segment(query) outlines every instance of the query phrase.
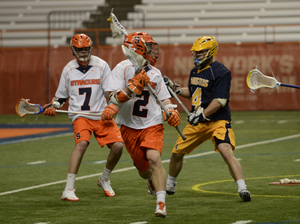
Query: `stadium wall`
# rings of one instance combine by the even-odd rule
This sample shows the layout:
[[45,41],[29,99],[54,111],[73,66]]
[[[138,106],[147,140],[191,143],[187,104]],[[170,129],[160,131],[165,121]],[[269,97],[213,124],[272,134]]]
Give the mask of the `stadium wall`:
[[[279,82],[295,85],[300,85],[300,56],[299,58],[300,47],[299,43],[277,43],[275,44],[244,44],[240,45],[226,44],[220,44],[218,53],[216,59],[224,64],[231,70],[232,74],[230,106],[232,110],[300,110],[300,97],[299,90],[285,87],[280,87],[277,89],[270,89],[264,88],[256,91],[255,94],[251,93],[246,84],[246,78],[249,71],[256,67],[265,74],[272,76],[273,73]],[[67,47],[53,48],[48,53],[48,49],[46,48],[0,48],[0,114],[14,114],[17,101],[22,98],[30,99],[30,102],[43,105],[49,101],[54,96],[63,67],[73,58],[70,48]],[[188,81],[189,73],[193,65],[190,54],[190,49],[191,45],[166,45],[160,47],[160,56],[157,66],[161,71],[163,75],[168,75],[172,80],[186,87]],[[107,46],[101,46],[98,48],[95,46],[92,53],[107,61],[112,68],[120,61],[125,59],[120,46],[115,47]],[[190,109],[190,103],[186,98],[181,101]],[[67,110],[67,104],[62,108]]]

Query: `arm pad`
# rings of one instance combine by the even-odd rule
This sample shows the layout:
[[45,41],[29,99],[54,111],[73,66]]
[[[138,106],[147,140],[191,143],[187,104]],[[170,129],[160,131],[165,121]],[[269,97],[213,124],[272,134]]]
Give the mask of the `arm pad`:
[[216,98],[216,100],[220,103],[221,107],[224,107],[226,105],[227,101],[227,99],[225,98]]
[[120,90],[122,91],[115,91],[111,92],[109,96],[110,102],[117,106],[118,106],[127,101],[132,97],[128,96],[124,90]]

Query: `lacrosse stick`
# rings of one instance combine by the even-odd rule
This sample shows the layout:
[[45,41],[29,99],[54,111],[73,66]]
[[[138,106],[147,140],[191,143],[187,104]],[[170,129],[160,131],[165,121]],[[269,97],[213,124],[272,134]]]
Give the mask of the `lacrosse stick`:
[[174,92],[170,86],[167,86],[168,89],[171,94],[177,101],[183,109],[188,116],[190,113],[188,110],[181,101],[178,97],[176,93]]
[[[16,113],[21,117],[23,117],[28,114],[39,114],[43,112],[44,112],[42,107],[38,104],[34,104],[27,102],[30,101],[22,98],[17,103],[15,107]],[[81,114],[86,115],[101,116],[101,114],[97,113],[78,112],[61,110],[56,110],[56,112],[62,113]]]
[[[122,45],[122,50],[124,54],[132,63],[135,69],[137,74],[141,71],[142,66],[143,66],[148,63],[147,62],[142,56]],[[119,22],[117,18],[114,14],[112,9],[110,17],[107,19],[110,23],[110,27],[112,31],[113,38],[117,37],[121,35],[127,35],[128,33],[124,26]],[[168,119],[170,116],[170,114],[162,103],[157,96],[154,91],[148,83],[147,86],[151,94],[156,100],[160,106],[161,108],[165,113]],[[184,140],[186,140],[186,137],[179,128],[177,125],[175,128],[182,138]]]
[[285,84],[279,82],[274,78],[276,77],[272,77],[264,75],[262,72],[257,69],[252,69],[247,76],[247,84],[248,86],[252,91],[257,89],[265,87],[267,88],[271,88],[271,89],[279,86],[283,86],[287,87],[296,88],[300,89],[300,86]]

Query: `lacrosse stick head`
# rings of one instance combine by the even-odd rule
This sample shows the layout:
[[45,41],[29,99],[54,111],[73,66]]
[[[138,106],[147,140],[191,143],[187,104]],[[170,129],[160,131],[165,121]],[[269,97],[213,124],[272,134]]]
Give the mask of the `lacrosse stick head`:
[[263,87],[270,88],[274,88],[280,85],[280,84],[274,77],[270,77],[265,75],[260,71],[257,69],[252,69],[247,76],[247,83],[248,87],[252,90],[255,90]]
[[106,20],[110,22],[110,26],[112,33],[113,38],[115,39],[115,38],[123,35],[127,35],[128,34],[127,31],[123,25],[119,22],[117,18],[113,12],[113,7],[112,10],[110,14],[110,17]]
[[43,112],[43,108],[38,104],[32,104],[28,102],[29,100],[21,98],[17,103],[15,107],[16,113],[21,117],[23,117],[28,114],[38,114],[42,112]]
[[145,32],[134,32],[125,36],[124,43],[125,46],[138,54],[142,56],[153,66],[155,66],[156,61],[158,60],[159,54],[159,48],[157,42],[153,39],[151,35]]
[[92,42],[90,37],[85,34],[76,34],[71,38],[70,43],[70,45],[72,50],[73,56],[75,56],[76,59],[79,64],[84,67],[88,65],[90,61],[90,59],[92,52]]
[[194,61],[195,66],[200,69],[201,69],[207,66],[210,60],[214,58],[218,51],[218,44],[215,38],[211,36],[200,36],[193,44],[193,45],[191,49],[191,53]]

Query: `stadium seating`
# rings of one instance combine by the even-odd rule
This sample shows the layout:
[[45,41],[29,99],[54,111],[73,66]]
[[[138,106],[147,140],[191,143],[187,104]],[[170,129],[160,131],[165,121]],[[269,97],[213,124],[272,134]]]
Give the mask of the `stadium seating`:
[[62,0],[58,1],[54,0],[2,0],[0,3],[0,32],[2,39],[1,44],[5,47],[36,46],[47,46],[47,41],[48,17],[50,12],[55,11],[64,11],[68,12],[77,11],[87,11],[87,13],[82,13],[80,18],[76,17],[72,18],[68,17],[70,30],[54,31],[51,32],[51,45],[66,45],[66,40],[74,35],[73,29],[82,28],[83,21],[88,20],[90,16],[89,11],[96,11],[99,6],[105,6],[105,0]]
[[[192,42],[201,35],[215,35],[220,43],[236,43],[259,42],[266,42],[271,43],[285,41],[300,41],[300,22],[299,18],[300,2],[296,0],[268,0],[264,1],[254,0],[207,0],[188,0],[184,1],[176,0],[143,0],[141,5],[136,5],[134,9],[145,10],[145,31],[150,33],[159,43],[166,44],[183,44]],[[119,44],[121,40],[117,39],[107,38],[107,44]],[[132,19],[137,18],[135,13],[128,13],[128,19]],[[121,21],[122,24],[126,25],[126,21]],[[133,29],[132,32],[137,30]]]
[[[128,4],[133,4],[133,2],[141,2],[134,6],[134,12],[128,12],[126,17],[117,15],[123,25],[131,32],[142,30],[149,33],[161,44],[189,44],[201,35],[215,35],[219,43],[277,42],[300,41],[300,23],[299,18],[300,0],[184,0],[159,0],[123,1],[114,0],[116,8],[121,8]],[[0,45],[5,47],[34,46],[47,46],[48,15],[52,11],[63,11],[67,12],[78,11],[82,12],[81,16],[68,17],[68,23],[65,30],[57,30],[53,27],[51,33],[51,45],[66,45],[67,41],[74,33],[74,29],[83,28],[85,23],[94,21],[92,18],[94,14],[101,14],[103,8],[109,9],[113,7],[112,0],[43,0],[0,0],[0,7]],[[123,42],[120,38],[105,37],[104,44],[114,45]],[[58,15],[50,15],[54,17]]]

